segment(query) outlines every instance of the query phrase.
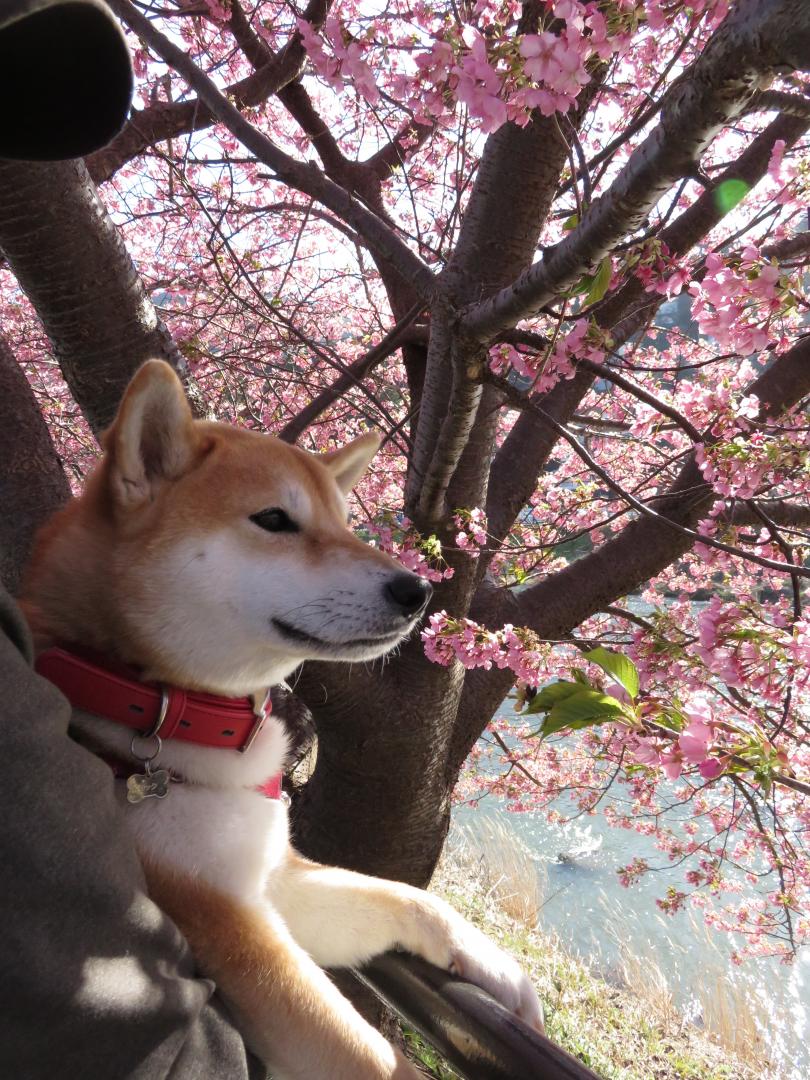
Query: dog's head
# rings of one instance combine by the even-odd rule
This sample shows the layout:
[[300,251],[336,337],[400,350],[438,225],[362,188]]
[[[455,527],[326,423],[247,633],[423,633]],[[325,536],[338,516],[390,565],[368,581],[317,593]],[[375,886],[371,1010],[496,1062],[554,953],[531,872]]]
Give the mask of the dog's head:
[[368,660],[384,655],[411,632],[428,602],[431,586],[383,553],[357,539],[347,527],[346,496],[364,472],[380,443],[377,435],[366,435],[330,454],[314,455],[268,436],[217,423],[194,420],[179,380],[167,364],[151,360],[137,372],[104,439],[105,455],[83,494],[45,528],[26,590],[37,628],[58,637],[113,651],[122,659],[143,666],[150,677],[223,693],[241,694],[280,680],[305,659]]

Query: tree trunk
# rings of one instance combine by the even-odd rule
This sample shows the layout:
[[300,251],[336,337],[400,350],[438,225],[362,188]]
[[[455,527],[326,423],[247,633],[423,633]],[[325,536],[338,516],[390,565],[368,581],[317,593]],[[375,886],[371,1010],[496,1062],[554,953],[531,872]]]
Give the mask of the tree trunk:
[[35,531],[70,495],[69,484],[32,390],[6,339],[0,333],[0,508],[0,579],[12,594],[17,590],[22,570],[30,554]]
[[158,317],[122,239],[99,197],[83,162],[34,163],[4,161],[0,163],[0,247],[21,286],[34,305],[48,335],[66,382],[94,432],[99,433],[110,423],[128,381],[143,361],[152,358],[164,358],[182,375],[187,374],[185,361]]
[[445,669],[426,661],[419,638],[408,643],[396,659],[369,667],[308,663],[296,687],[312,709],[319,730],[316,768],[294,807],[295,844],[312,859],[425,886],[439,857],[449,823],[451,789],[447,782],[446,757],[463,682],[461,667]]

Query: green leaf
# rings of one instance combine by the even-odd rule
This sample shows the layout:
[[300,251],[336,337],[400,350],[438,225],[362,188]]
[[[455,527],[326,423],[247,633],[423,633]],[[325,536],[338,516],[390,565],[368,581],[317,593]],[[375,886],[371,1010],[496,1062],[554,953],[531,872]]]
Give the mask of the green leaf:
[[570,298],[589,293],[593,286],[595,279],[595,275],[585,274],[573,285],[569,289],[565,295]]
[[612,276],[612,260],[608,255],[600,264],[593,278],[586,300],[586,304],[590,305],[595,303],[602,299],[606,293]]
[[542,734],[544,738],[562,729],[577,730],[612,720],[626,718],[627,714],[619,702],[613,698],[594,690],[579,690],[555,704],[549,713],[543,725]]
[[577,213],[574,213],[564,222],[562,227],[563,231],[570,231],[574,229],[579,223],[579,217]]
[[738,178],[724,181],[719,184],[712,193],[715,204],[722,214],[726,214],[744,199],[751,186],[744,180]]
[[581,686],[575,683],[563,681],[558,681],[547,686],[540,690],[528,704],[525,713],[532,714],[549,711],[554,705],[572,695],[581,691]]
[[[763,795],[767,796],[770,792],[773,781],[772,771],[767,765],[762,765],[755,769],[753,774],[755,779],[761,786]],[[545,733],[545,724],[544,726],[544,735]]]
[[631,698],[635,699],[639,691],[639,678],[637,668],[629,658],[622,654],[598,646],[584,654],[587,659],[595,663],[626,691]]

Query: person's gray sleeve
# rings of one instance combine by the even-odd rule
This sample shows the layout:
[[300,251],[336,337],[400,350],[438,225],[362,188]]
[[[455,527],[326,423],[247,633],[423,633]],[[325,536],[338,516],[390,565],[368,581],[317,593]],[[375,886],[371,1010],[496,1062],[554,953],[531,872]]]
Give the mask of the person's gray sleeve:
[[265,1075],[262,1066],[247,1053],[242,1040],[213,993],[213,983],[195,976],[193,961],[182,935],[146,896],[142,872],[114,796],[111,770],[68,737],[69,704],[55,688],[32,672],[28,634],[16,607],[0,587],[0,957],[0,1076],[36,1080],[254,1080]]

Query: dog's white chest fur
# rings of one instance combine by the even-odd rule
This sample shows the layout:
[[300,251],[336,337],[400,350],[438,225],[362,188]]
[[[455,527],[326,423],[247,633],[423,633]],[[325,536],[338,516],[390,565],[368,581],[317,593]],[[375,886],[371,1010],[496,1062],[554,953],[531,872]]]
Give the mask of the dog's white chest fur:
[[193,785],[172,783],[167,798],[148,800],[128,808],[128,822],[141,852],[163,865],[168,865],[246,902],[263,899],[271,873],[283,862],[288,842],[287,809],[281,800],[268,799],[258,791],[204,788]]
[[[122,803],[139,851],[159,864],[172,867],[246,903],[264,897],[271,873],[282,863],[289,844],[287,810],[284,801],[266,798],[258,789],[261,784],[281,771],[287,751],[287,734],[277,718],[269,716],[250,749],[243,754],[235,750],[205,747],[171,740],[163,743],[152,768],[168,768],[185,782],[171,782],[165,798],[148,798],[131,806],[125,799],[125,783],[119,780]],[[132,731],[86,713],[75,712],[73,725],[87,738],[123,760],[131,759],[131,745],[145,754],[155,749],[153,740],[133,741]],[[132,773],[143,771],[143,765],[133,760]]]

